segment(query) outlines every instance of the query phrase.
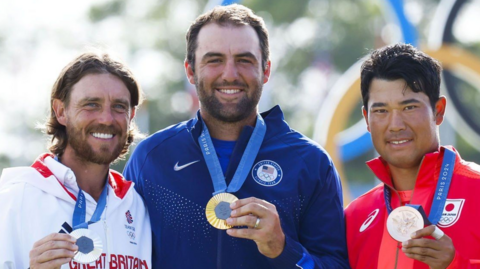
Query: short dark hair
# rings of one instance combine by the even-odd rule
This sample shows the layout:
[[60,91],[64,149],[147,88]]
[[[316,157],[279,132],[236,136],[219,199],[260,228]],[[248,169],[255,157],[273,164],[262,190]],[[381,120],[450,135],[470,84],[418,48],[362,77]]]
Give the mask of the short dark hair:
[[[143,100],[143,94],[139,84],[133,74],[124,63],[110,55],[106,52],[98,50],[93,50],[81,54],[63,68],[52,88],[50,103],[50,114],[44,126],[44,133],[52,136],[49,150],[56,155],[61,155],[63,154],[68,142],[66,127],[58,122],[53,106],[54,99],[57,99],[65,103],[65,107],[69,105],[70,97],[73,86],[85,76],[89,74],[111,74],[119,78],[125,85],[130,93],[131,101],[131,108],[138,106]],[[129,147],[139,133],[137,126],[132,122],[128,131],[126,144],[120,154],[119,158],[123,158],[128,152]]]
[[407,86],[414,92],[423,92],[428,96],[433,110],[435,109],[435,105],[440,97],[440,89],[442,68],[439,62],[409,44],[395,44],[378,49],[372,52],[369,58],[362,64],[361,71],[361,91],[364,108],[368,111],[369,90],[371,83],[374,78],[388,80],[394,80],[401,79],[405,80]]
[[206,13],[199,16],[190,26],[186,35],[187,51],[186,60],[192,68],[192,71],[195,72],[195,53],[198,46],[197,39],[198,41],[198,35],[202,27],[210,23],[215,23],[222,26],[232,25],[235,26],[249,25],[255,30],[258,36],[262,55],[262,67],[264,71],[270,56],[269,46],[268,31],[262,18],[254,14],[252,10],[242,5],[233,4],[226,6],[218,6]]

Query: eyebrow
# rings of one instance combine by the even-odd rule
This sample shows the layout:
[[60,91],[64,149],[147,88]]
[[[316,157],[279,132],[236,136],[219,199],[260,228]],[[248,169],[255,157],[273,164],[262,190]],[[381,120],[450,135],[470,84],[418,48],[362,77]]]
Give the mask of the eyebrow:
[[[411,99],[404,100],[399,103],[401,105],[405,105],[415,103],[419,103],[421,102],[416,99],[413,98]],[[383,107],[387,106],[387,103],[381,102],[376,102],[371,105],[371,108],[379,107]]]
[[[99,102],[103,100],[103,98],[95,97],[87,97],[80,100],[80,103],[93,102]],[[115,102],[113,103],[118,103],[122,104],[126,106],[130,106],[130,102],[128,100],[121,98],[117,98],[113,100]]]
[[[217,52],[207,52],[207,53],[203,55],[202,60],[204,60],[208,58],[217,57],[224,57],[224,54]],[[241,53],[234,55],[237,58],[243,58],[241,57],[250,58],[256,60],[257,60],[256,56],[253,53],[249,52],[245,52]]]

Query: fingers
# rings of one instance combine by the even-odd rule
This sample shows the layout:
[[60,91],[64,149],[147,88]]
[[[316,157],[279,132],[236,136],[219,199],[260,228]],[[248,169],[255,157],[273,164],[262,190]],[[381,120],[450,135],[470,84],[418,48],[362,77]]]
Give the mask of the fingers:
[[69,235],[65,234],[55,233],[57,234],[51,234],[41,239],[35,243],[29,255],[30,259],[30,267],[33,268],[56,268],[56,267],[69,262],[74,256],[76,251],[78,250],[78,246],[75,243],[76,239]]
[[238,217],[251,214],[262,218],[268,215],[270,210],[275,209],[276,210],[274,205],[269,203],[265,201],[254,197],[249,197],[251,198],[241,199],[236,201],[229,206],[232,210],[231,217]]
[[[253,215],[244,215],[246,216],[242,216],[234,218],[229,218],[226,220],[228,225],[235,226],[247,226],[251,228],[253,228],[255,225],[257,221],[258,217]],[[260,224],[255,228],[260,228]]]
[[414,239],[420,238],[428,236],[431,236],[434,231],[436,226],[432,225],[430,225],[413,233],[411,237]]
[[57,233],[53,233],[45,237],[34,243],[33,249],[34,248],[35,248],[46,243],[50,241],[65,241],[73,243],[77,242],[76,241],[76,239],[68,234]]

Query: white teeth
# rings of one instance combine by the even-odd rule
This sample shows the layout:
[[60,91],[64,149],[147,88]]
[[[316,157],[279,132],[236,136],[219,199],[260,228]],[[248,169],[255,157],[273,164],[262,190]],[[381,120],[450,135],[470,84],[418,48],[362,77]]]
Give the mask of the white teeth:
[[105,139],[109,139],[113,137],[113,134],[97,133],[93,133],[92,135],[97,138]]
[[236,89],[219,89],[220,92],[228,94],[234,94],[240,92],[240,90]]
[[396,145],[408,142],[408,140],[402,140],[400,141],[392,141],[389,143],[396,144],[398,144]]

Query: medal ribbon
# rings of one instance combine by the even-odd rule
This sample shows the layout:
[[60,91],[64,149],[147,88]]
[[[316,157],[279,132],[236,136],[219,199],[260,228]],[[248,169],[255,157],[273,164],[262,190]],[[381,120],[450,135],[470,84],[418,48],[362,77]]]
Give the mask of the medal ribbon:
[[[95,210],[90,220],[91,221],[86,222],[86,201],[85,196],[81,188],[79,186],[79,190],[75,207],[72,222],[73,226],[73,230],[81,228],[88,229],[88,225],[95,223],[99,221],[103,212],[106,207],[107,201],[108,181],[107,179],[104,188],[101,194]],[[108,174],[107,177],[108,180]]]
[[260,114],[257,114],[256,125],[248,143],[233,177],[227,189],[224,175],[219,161],[217,156],[206,124],[202,120],[203,129],[201,134],[198,139],[201,149],[214,185],[214,195],[225,192],[233,193],[239,190],[245,181],[248,174],[259,151],[266,132],[266,126],[264,121]]
[[[456,156],[452,150],[445,148],[441,169],[434,196],[430,212],[428,219],[432,224],[436,225],[440,219],[446,202],[447,196],[451,182],[452,177],[455,164],[455,160]],[[384,189],[384,197],[388,213],[390,214],[392,210],[391,203],[391,191],[385,184]]]

